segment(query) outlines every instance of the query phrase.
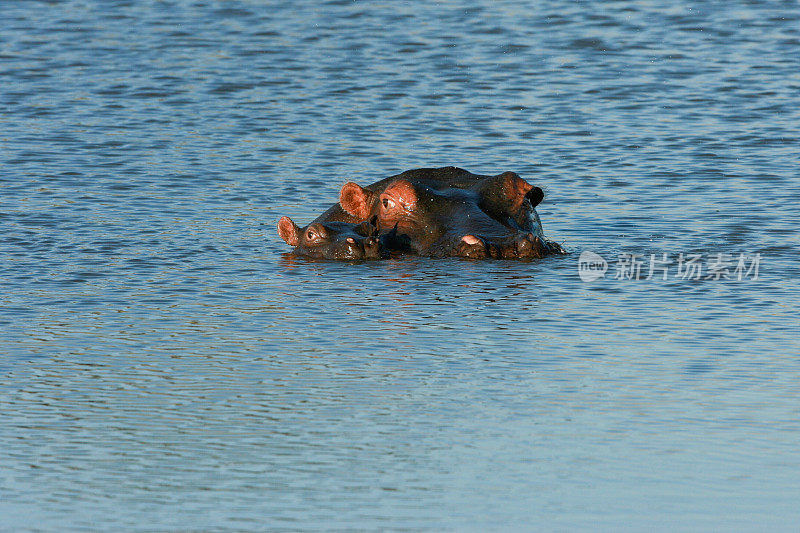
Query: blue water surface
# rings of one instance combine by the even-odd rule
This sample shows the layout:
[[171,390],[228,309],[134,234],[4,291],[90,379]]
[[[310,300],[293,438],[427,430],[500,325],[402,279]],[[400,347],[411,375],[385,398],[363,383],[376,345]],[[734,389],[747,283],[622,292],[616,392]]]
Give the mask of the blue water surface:
[[[795,530],[800,520],[800,237],[800,13],[795,2],[521,1],[370,2],[366,1],[73,1],[3,2],[0,13],[0,529],[9,531],[478,530]],[[346,180],[364,185],[411,168],[451,165],[488,175],[513,170],[547,192],[539,211],[546,234],[571,253],[530,262],[405,258],[354,264],[296,259],[275,231],[283,214],[304,225],[333,203]],[[603,257],[606,276],[588,283],[579,276],[579,257],[587,250]],[[623,267],[632,257],[642,261],[639,276]],[[686,275],[689,256],[705,270]],[[735,272],[740,257],[754,271]],[[651,258],[669,262],[650,273]]]

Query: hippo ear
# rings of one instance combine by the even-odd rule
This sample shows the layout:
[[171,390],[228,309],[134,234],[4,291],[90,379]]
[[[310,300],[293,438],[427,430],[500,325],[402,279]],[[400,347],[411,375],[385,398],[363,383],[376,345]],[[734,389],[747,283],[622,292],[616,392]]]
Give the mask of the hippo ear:
[[286,243],[292,246],[298,246],[300,229],[289,217],[283,216],[278,223],[278,234]]
[[363,188],[353,182],[348,182],[342,188],[340,192],[339,202],[343,210],[360,220],[366,220],[370,213],[375,193]]
[[543,190],[538,187],[534,186],[527,192],[525,196],[529,199],[532,207],[536,207],[543,200],[544,196]]

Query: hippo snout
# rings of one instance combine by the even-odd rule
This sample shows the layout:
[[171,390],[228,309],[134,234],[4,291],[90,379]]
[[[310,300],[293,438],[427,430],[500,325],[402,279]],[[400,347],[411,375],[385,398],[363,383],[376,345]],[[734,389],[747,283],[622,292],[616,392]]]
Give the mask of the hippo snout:
[[364,253],[365,258],[372,259],[377,259],[381,257],[382,253],[379,238],[371,236],[364,239],[363,245]]
[[358,238],[346,237],[342,253],[343,258],[352,260],[375,259],[381,258],[382,250],[378,239],[374,237]]
[[359,259],[364,257],[364,247],[359,241],[352,237],[347,237],[345,243],[345,254],[350,257]]

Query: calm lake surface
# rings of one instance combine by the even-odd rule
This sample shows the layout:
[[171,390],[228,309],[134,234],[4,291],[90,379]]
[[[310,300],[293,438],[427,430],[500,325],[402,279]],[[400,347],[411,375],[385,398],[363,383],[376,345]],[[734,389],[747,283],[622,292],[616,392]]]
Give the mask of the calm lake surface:
[[[177,1],[4,2],[0,10],[0,525],[1,531],[328,530],[796,530],[800,519],[800,214],[800,10],[795,2],[529,2]],[[346,180],[366,184],[411,168],[453,165],[487,175],[512,170],[547,192],[539,211],[547,235],[571,253],[532,262],[401,259],[361,263],[313,262],[293,257],[275,231],[282,214],[304,225],[333,203]],[[589,250],[606,261],[605,277],[583,282],[578,259]],[[641,260],[640,275],[625,266]]]

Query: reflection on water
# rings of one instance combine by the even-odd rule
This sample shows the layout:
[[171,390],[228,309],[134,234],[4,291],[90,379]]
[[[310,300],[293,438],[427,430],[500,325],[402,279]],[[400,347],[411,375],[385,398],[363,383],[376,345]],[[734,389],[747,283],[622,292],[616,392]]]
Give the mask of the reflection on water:
[[[558,2],[536,10],[519,3],[416,3],[386,6],[338,1],[292,4],[177,2],[159,4],[62,2],[3,6],[0,99],[3,119],[0,218],[0,407],[0,515],[9,530],[604,529],[790,529],[798,522],[798,428],[797,247],[798,35],[797,14],[784,6],[753,3],[733,6]],[[411,168],[451,165],[493,175],[511,169],[546,191],[539,211],[546,233],[571,253],[530,262],[441,260],[409,257],[355,264],[294,258],[274,230],[280,215],[308,223],[332,203],[346,180],[366,184]],[[614,263],[621,254],[762,255],[758,279],[720,280],[580,280],[577,259],[587,249]]]

